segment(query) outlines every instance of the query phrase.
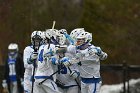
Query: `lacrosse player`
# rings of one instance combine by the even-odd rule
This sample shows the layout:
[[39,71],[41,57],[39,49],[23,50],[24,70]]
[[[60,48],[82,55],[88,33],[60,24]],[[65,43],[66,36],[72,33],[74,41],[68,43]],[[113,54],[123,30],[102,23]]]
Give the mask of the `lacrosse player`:
[[[79,74],[78,70],[78,66],[75,64],[68,67],[67,67],[62,64],[60,64],[53,62],[54,65],[57,65],[58,70],[61,69],[57,74],[56,79],[56,84],[58,85],[59,89],[62,93],[78,93],[78,85],[80,84],[76,84],[79,82],[76,80],[78,78],[80,74]],[[57,34],[58,36],[57,42],[59,43],[57,53],[57,57],[58,61],[61,61],[62,58],[66,56],[71,57],[72,57],[72,55],[68,53],[66,53],[66,51],[67,45],[65,45],[66,43],[66,38],[64,34],[65,32],[66,34],[66,30],[62,29],[60,31],[59,29],[59,34]],[[61,33],[62,32],[64,33]]]
[[24,68],[22,57],[23,56],[19,53],[19,49],[18,44],[14,43],[10,43],[12,44],[9,44],[8,49],[8,55],[5,66],[5,70],[4,79],[2,85],[5,90],[9,93],[21,93],[23,92],[23,88],[22,83],[23,85]]
[[55,55],[56,49],[54,44],[50,44],[52,43],[50,41],[52,37],[52,33],[54,32],[54,29],[48,29],[45,34],[47,43],[39,48],[38,60],[37,65],[38,63],[35,75],[35,88],[34,86],[35,90],[34,93],[62,93],[60,92],[59,92],[58,88],[54,81],[54,76],[52,75],[54,72],[54,70],[53,65],[51,61],[52,61],[52,57]]
[[81,80],[81,93],[99,93],[99,91],[101,84],[100,67],[100,60],[105,60],[107,58],[107,54],[106,53],[102,51],[100,47],[97,47],[91,44],[92,38],[92,34],[88,32],[83,32],[78,35],[77,35],[76,39],[76,43],[74,44],[77,46],[72,46],[68,47],[68,49],[67,50],[75,55],[75,58],[74,58],[70,60],[70,59],[66,57],[61,60],[62,63],[66,66],[70,66],[71,64],[78,63],[79,65],[79,69]]
[[31,45],[26,47],[24,50],[24,53],[23,58],[25,71],[24,74],[24,93],[31,93],[32,85],[32,80],[33,76],[32,78],[33,72],[33,67],[34,69],[33,65],[33,61],[34,63],[37,58],[37,54],[35,53],[35,49],[36,49],[38,53],[38,50],[41,44],[43,39],[43,35],[41,31],[34,31],[33,33],[32,31],[31,38]]

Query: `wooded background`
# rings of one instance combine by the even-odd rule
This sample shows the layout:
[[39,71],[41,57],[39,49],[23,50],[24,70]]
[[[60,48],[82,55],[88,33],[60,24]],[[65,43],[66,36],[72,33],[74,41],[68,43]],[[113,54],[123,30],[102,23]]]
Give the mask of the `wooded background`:
[[10,42],[15,42],[19,44],[20,53],[25,47],[30,44],[30,37],[31,33],[35,30],[42,30],[42,31],[46,29],[51,28],[53,19],[57,22],[55,28],[58,29],[64,28],[68,30],[69,34],[75,28],[83,27],[87,31],[93,33],[93,39],[92,43],[97,46],[100,46],[104,51],[108,53],[108,59],[101,64],[116,64],[126,62],[129,64],[139,64],[140,56],[140,20],[140,0],[0,0],[0,61],[2,65],[4,63],[4,59],[7,54],[7,48]]

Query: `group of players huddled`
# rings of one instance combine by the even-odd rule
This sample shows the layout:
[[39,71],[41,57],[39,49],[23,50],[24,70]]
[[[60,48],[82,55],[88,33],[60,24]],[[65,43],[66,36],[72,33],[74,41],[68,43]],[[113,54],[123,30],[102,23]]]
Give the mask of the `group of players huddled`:
[[[100,85],[101,87],[100,66],[100,60],[104,60],[108,57],[106,53],[102,51],[100,47],[97,47],[92,44],[91,45],[92,38],[92,34],[88,32],[86,32],[84,28],[78,28],[71,31],[70,36],[65,29],[58,30],[56,29],[48,29],[45,31],[34,31],[31,35],[31,41],[32,45],[31,46],[27,46],[24,51],[24,64],[25,68],[24,79],[24,89],[25,93],[32,93],[30,92],[37,93],[99,93]],[[33,78],[32,76],[34,76],[34,80]]]
[[92,39],[92,33],[87,32],[84,28],[77,28],[73,30],[72,30],[70,34],[69,35],[65,29],[56,30],[58,29],[48,29],[45,31],[33,31],[31,35],[31,46],[28,46],[24,49],[23,58],[25,70],[24,75],[24,92],[27,93],[99,93],[100,88],[102,81],[101,83],[100,70],[100,60],[104,60],[107,58],[107,54],[100,49],[102,48],[93,45],[92,43],[91,45]]

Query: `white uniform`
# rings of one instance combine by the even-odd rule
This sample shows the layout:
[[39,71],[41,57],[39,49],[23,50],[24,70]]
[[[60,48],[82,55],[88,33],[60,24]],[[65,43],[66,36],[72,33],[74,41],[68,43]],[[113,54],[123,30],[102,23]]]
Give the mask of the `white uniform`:
[[31,54],[32,54],[34,50],[32,46],[28,46],[24,49],[24,53],[23,58],[25,71],[24,74],[24,89],[25,93],[31,93],[32,86],[31,88],[32,85],[31,84],[32,71],[33,65],[32,64],[28,64],[29,59]]
[[[57,80],[61,81],[60,82],[60,84],[58,84],[58,86],[61,92],[64,93],[78,93],[78,87],[77,83],[74,78],[70,76],[71,71],[75,70],[75,71],[79,72],[77,64],[74,64],[72,65],[68,67],[67,67],[63,65],[58,65],[58,69],[61,69],[59,68],[63,67],[63,69],[57,73]],[[65,57],[66,56],[70,58],[74,57],[73,56],[73,55],[69,53],[65,53]]]
[[[43,48],[39,48],[38,60],[38,64],[37,69],[35,75],[35,87],[33,87],[37,90],[33,92],[36,93],[60,93],[58,90],[58,88],[54,81],[53,82],[53,77],[50,77],[50,75],[54,73],[54,70],[52,64],[49,59],[50,58],[44,59],[44,55],[46,54],[48,49],[48,45],[43,46],[45,45],[42,46],[44,47],[40,46]],[[55,45],[51,44],[50,45],[50,49],[55,48]],[[43,81],[44,79],[48,78],[46,81],[39,85],[39,83]]]
[[[89,47],[83,50],[76,49],[76,47],[72,46],[71,46],[68,48],[69,52],[73,52],[73,53],[75,52],[83,54],[85,54],[83,58],[82,56],[82,59],[79,65],[79,69],[81,78],[81,92],[84,93],[99,93],[99,91],[101,84],[100,69],[100,59],[104,60],[103,59],[105,58],[101,58],[104,56],[101,57],[95,54],[94,55],[89,53],[89,49],[92,49],[97,48],[95,46],[91,45],[89,46],[87,46]],[[106,55],[103,57],[105,57],[108,55],[102,51],[103,55]]]

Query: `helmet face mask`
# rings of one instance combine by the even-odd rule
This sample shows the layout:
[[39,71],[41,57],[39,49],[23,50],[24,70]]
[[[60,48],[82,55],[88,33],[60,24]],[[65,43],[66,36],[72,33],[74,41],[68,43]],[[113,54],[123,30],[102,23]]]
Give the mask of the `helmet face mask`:
[[92,34],[88,32],[81,32],[76,38],[76,46],[81,46],[79,47],[83,46],[81,47],[85,46],[92,41]]
[[84,44],[85,42],[85,38],[77,38],[77,40],[76,45],[79,46]]
[[59,37],[59,43],[60,45],[64,45],[66,42],[66,36],[65,38],[64,34],[60,34]]
[[35,38],[33,38],[33,44],[35,47],[35,49],[38,49],[41,44],[42,39],[37,37]]
[[18,51],[15,49],[10,49],[9,52],[10,55],[15,55]]
[[34,42],[35,46],[39,46],[41,41],[42,40],[35,39]]
[[56,39],[55,39],[59,44],[60,40],[60,36],[56,36]]
[[8,51],[10,55],[14,55],[17,54],[18,50],[18,45],[15,43],[11,43],[10,45],[9,43],[8,50]]
[[42,39],[40,36],[36,35],[33,37],[32,36],[32,40],[35,41],[36,40],[41,41]]
[[40,43],[43,43],[43,39],[44,37],[42,32],[40,31],[34,31],[31,35],[31,41],[32,45],[36,46],[34,47],[38,47],[42,44]]
[[79,34],[78,35],[76,38],[76,45],[79,46],[84,44],[85,42],[86,37],[85,36],[85,32],[83,32]]

